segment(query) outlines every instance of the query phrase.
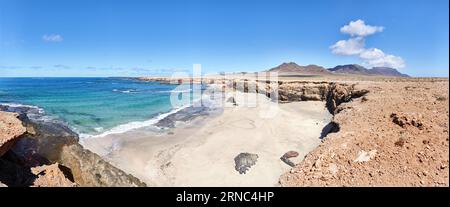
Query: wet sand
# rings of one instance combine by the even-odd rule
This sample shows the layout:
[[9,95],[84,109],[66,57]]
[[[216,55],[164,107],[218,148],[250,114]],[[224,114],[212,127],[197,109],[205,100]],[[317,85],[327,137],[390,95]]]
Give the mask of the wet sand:
[[[192,120],[189,124],[171,129],[163,133],[158,133],[143,129],[103,137],[84,140],[83,145],[92,151],[102,156],[114,165],[146,182],[148,186],[277,186],[280,175],[292,168],[280,160],[281,156],[288,151],[293,150],[299,152],[299,157],[290,159],[295,163],[300,162],[305,155],[321,143],[320,137],[322,130],[331,120],[333,116],[326,110],[324,102],[313,101],[286,103],[279,103],[276,112],[271,117],[267,117],[268,110],[275,104],[264,96],[259,94],[245,98],[235,94],[237,107],[228,102],[222,114],[212,117],[202,117]],[[259,156],[255,165],[245,174],[240,174],[235,169],[234,157],[243,152],[253,153]]]

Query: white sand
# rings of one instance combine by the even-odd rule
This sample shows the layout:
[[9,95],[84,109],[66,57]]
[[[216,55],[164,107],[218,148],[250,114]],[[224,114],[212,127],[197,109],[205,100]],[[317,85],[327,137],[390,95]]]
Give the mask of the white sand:
[[[257,107],[248,107],[241,103],[246,99],[237,98],[238,106],[224,109],[224,113],[217,117],[198,120],[194,121],[191,126],[172,129],[173,134],[158,135],[144,130],[138,130],[121,134],[86,140],[83,144],[87,148],[103,156],[113,164],[127,172],[132,174],[139,178],[150,186],[276,186],[280,175],[284,172],[289,170],[290,166],[281,161],[280,157],[288,151],[293,150],[299,152],[300,156],[291,160],[298,163],[310,151],[320,144],[320,134],[325,125],[329,123],[332,117],[326,109],[324,102],[301,102],[278,104],[279,108],[275,116],[271,118],[265,118],[260,116],[261,111],[269,106],[270,101],[262,95],[248,97],[249,102],[258,100]],[[243,152],[253,153],[259,156],[255,165],[245,174],[239,174],[235,169],[234,157]]]

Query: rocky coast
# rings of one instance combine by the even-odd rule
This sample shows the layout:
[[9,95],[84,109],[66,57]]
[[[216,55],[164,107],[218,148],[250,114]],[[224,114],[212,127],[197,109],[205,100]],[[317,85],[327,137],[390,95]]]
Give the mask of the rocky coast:
[[[115,136],[99,140],[92,140],[83,146],[78,143],[78,137],[65,127],[54,123],[37,123],[27,117],[27,111],[3,106],[0,118],[1,158],[0,182],[8,186],[52,186],[44,176],[59,177],[53,186],[160,186],[224,185],[217,182],[217,173],[223,173],[227,184],[237,186],[253,185],[258,182],[266,186],[449,186],[448,115],[449,82],[447,78],[417,78],[353,77],[349,78],[335,77],[281,78],[275,82],[245,78],[234,78],[208,77],[201,79],[179,78],[151,78],[138,78],[142,81],[157,81],[174,84],[193,83],[203,83],[219,89],[227,88],[236,92],[226,96],[228,108],[218,117],[195,119],[181,118],[201,127],[173,128],[163,136],[171,140],[164,139],[149,141],[145,138],[157,136],[137,131],[130,133],[134,138],[122,144],[121,149],[105,157],[100,146],[111,144],[119,138]],[[274,121],[266,121],[254,118],[256,113],[243,107],[239,94],[253,93],[279,103],[283,115]],[[320,104],[304,105],[312,102],[321,103],[331,116],[330,120],[317,125],[319,132],[307,140],[316,140],[309,147],[301,148],[307,143],[305,130],[312,127],[302,126],[303,121],[316,123],[297,114],[298,110],[320,106]],[[150,150],[146,147],[162,146],[163,151],[155,149],[146,155],[145,159],[128,159],[139,153],[140,149],[144,152]],[[170,117],[159,124],[174,127],[176,117]],[[263,169],[269,173],[278,168],[276,176],[256,173]],[[225,130],[226,126],[239,126],[241,130]],[[255,134],[255,127],[270,131]],[[211,180],[203,179],[208,172],[212,173]],[[215,152],[220,149],[226,150],[218,157]],[[243,136],[256,138],[247,142]],[[249,150],[236,146],[250,146]]]
[[78,142],[78,135],[62,124],[54,121],[39,121],[29,118],[27,114],[33,114],[29,111],[35,108],[1,106],[0,117],[0,147],[2,154],[0,158],[0,182],[8,186],[38,186],[55,187],[62,186],[66,187],[81,186],[145,186],[145,184],[133,176],[128,174],[106,162],[99,156],[83,148]]

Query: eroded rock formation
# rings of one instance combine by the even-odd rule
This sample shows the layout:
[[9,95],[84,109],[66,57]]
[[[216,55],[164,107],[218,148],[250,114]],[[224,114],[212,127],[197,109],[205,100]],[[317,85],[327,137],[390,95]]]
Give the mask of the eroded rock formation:
[[[76,185],[73,181],[73,177],[70,181],[71,176],[70,169],[65,168],[64,166],[58,164],[58,163],[54,163],[56,164],[39,166],[31,168],[31,172],[38,177],[34,180],[32,187],[75,187]],[[65,169],[66,173],[63,172]]]
[[3,155],[16,143],[20,136],[24,135],[26,131],[26,128],[22,126],[21,122],[18,118],[17,120],[18,114],[14,113],[0,112],[0,157]]
[[[78,142],[78,136],[63,124],[56,122],[48,122],[29,119],[26,113],[26,109],[15,109],[18,113],[12,113],[0,112],[0,135],[2,139],[1,151],[6,154],[0,158],[0,181],[9,186],[74,186],[65,179],[80,186],[145,186],[145,184],[133,176],[126,173],[105,161],[99,156],[83,148]],[[3,110],[14,110],[4,107]]]
[[[420,80],[409,79],[408,81],[374,82],[360,82],[355,87],[356,91],[371,90],[365,97],[355,98],[350,102],[335,105],[335,115],[333,119],[340,127],[339,132],[328,134],[321,145],[308,154],[302,162],[298,164],[288,172],[281,176],[280,180],[281,186],[449,186],[449,147],[448,124],[449,119],[448,96],[448,81]],[[333,93],[334,100],[347,100],[351,97],[346,89],[340,89],[341,93]],[[354,96],[361,95],[353,92]]]

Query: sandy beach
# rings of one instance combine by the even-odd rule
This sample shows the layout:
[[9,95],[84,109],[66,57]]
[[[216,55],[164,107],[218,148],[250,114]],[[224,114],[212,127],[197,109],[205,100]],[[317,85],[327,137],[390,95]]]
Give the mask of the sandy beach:
[[[186,125],[174,128],[162,133],[156,133],[144,129],[83,140],[83,145],[87,148],[100,155],[121,169],[137,177],[151,186],[277,186],[280,175],[292,168],[280,160],[281,155],[291,150],[297,151],[300,156],[290,159],[295,163],[300,162],[303,157],[321,143],[320,135],[322,130],[331,120],[332,116],[325,107],[325,102],[313,101],[282,103],[277,104],[278,108],[273,117],[266,117],[262,116],[273,103],[263,95],[257,94],[246,97],[235,94],[237,106],[227,103],[222,114],[212,117],[200,117]],[[259,155],[256,164],[249,169],[246,174],[240,174],[236,171],[234,158],[239,154],[245,152]]]

